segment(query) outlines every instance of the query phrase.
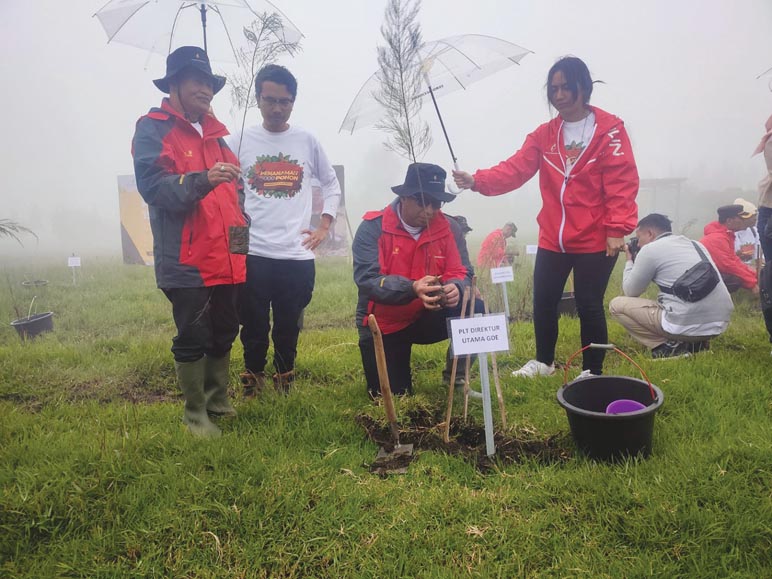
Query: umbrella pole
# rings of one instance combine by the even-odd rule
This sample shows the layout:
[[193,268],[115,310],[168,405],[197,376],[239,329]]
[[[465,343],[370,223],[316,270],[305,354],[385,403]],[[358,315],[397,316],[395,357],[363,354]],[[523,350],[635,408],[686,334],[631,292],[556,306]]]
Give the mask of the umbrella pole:
[[441,125],[442,130],[451,155],[455,169],[458,170],[457,158],[455,155],[446,130],[443,119],[440,112],[431,84],[428,78],[425,78],[432,101]]
[[204,52],[208,53],[207,47],[206,24],[206,4],[202,3],[200,6],[201,17],[203,36],[203,46]]

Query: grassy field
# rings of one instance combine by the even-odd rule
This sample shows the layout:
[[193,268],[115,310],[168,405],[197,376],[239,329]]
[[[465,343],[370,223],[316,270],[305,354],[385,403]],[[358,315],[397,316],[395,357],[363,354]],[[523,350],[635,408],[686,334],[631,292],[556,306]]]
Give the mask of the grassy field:
[[[511,353],[498,357],[511,435],[551,438],[566,446],[564,460],[502,461],[482,472],[469,457],[435,450],[421,451],[405,475],[381,478],[368,471],[378,449],[355,419],[362,413],[382,422],[384,410],[367,399],[352,320],[356,290],[345,262],[318,263],[316,295],[304,319],[295,391],[285,397],[269,391],[256,401],[242,402],[236,381],[242,347],[235,345],[232,375],[239,417],[223,424],[224,437],[210,442],[189,437],[181,423],[182,404],[175,382],[169,341],[174,332],[168,303],[155,287],[152,269],[86,260],[76,287],[66,267],[6,267],[0,280],[0,318],[8,322],[27,311],[33,294],[37,311],[55,311],[54,332],[24,344],[6,323],[0,335],[0,577],[6,577],[714,577],[772,577],[772,357],[760,314],[750,299],[741,299],[728,333],[713,342],[711,351],[688,359],[655,363],[611,321],[611,339],[639,362],[667,397],[656,419],[653,456],[609,465],[586,460],[572,450],[565,413],[554,400],[562,376],[523,381],[508,374],[534,353],[533,329],[526,320],[510,327]],[[445,390],[440,381],[445,344],[415,348],[416,396],[398,402],[402,419],[419,408],[432,415],[445,406]],[[529,307],[528,264],[523,264],[509,296],[514,313],[527,320]],[[579,347],[578,322],[563,318],[557,356],[563,361]],[[609,356],[605,373],[635,376],[635,369],[619,357]],[[23,279],[48,279],[48,286],[33,291],[19,284]],[[470,403],[472,424],[482,423],[481,406]],[[617,270],[606,298],[612,298],[620,284]]]

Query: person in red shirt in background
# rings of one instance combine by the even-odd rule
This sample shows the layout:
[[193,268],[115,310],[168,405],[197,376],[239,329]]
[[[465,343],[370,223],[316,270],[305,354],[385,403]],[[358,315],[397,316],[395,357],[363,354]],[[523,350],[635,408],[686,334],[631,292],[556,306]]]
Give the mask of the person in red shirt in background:
[[511,222],[507,222],[501,229],[497,229],[493,231],[484,239],[477,257],[477,264],[479,268],[485,268],[490,269],[510,265],[507,250],[507,238],[514,238],[517,231],[516,225]]
[[[624,236],[632,232],[637,224],[637,198],[639,178],[629,139],[621,119],[589,104],[593,89],[593,82],[586,64],[576,57],[565,57],[554,63],[547,76],[548,103],[558,111],[558,116],[540,126],[527,137],[521,149],[508,159],[491,168],[477,171],[473,175],[463,171],[453,171],[457,186],[477,191],[487,196],[499,195],[521,187],[538,172],[543,206],[537,218],[540,231],[534,274],[534,326],[536,342],[536,356],[513,374],[528,377],[553,374],[556,342],[558,335],[558,308],[568,276],[574,271],[576,305],[580,321],[582,345],[608,342],[608,336],[603,297],[619,251],[624,247]],[[583,354],[583,375],[602,373],[604,350],[588,349]]]
[[735,252],[735,232],[745,229],[747,225],[746,219],[751,216],[744,212],[744,205],[734,204],[717,208],[718,220],[707,224],[704,229],[704,236],[700,241],[709,252],[729,291],[734,292],[742,287],[750,290],[754,295],[758,295],[759,291],[756,272],[742,262]]

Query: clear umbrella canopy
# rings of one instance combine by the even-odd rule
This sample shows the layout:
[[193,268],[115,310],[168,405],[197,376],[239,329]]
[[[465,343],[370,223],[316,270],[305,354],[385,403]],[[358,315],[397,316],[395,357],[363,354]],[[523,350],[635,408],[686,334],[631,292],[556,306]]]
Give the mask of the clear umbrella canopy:
[[[420,58],[416,66],[420,66],[427,82],[426,86],[411,98],[422,99],[430,96],[429,86],[436,97],[458,90],[465,89],[471,84],[520,62],[531,51],[522,47],[498,38],[480,35],[460,35],[425,43],[420,50]],[[362,87],[350,107],[339,130],[352,132],[357,129],[373,125],[383,118],[385,111],[375,96],[381,89],[382,83],[378,73],[374,73]]]
[[266,14],[276,13],[281,17],[282,25],[276,33],[280,40],[289,44],[299,41],[302,37],[300,31],[268,0],[112,0],[93,15],[100,21],[108,36],[108,42],[118,42],[164,55],[181,46],[190,45],[205,47],[211,60],[222,62],[235,62],[237,49],[245,42],[243,29]]

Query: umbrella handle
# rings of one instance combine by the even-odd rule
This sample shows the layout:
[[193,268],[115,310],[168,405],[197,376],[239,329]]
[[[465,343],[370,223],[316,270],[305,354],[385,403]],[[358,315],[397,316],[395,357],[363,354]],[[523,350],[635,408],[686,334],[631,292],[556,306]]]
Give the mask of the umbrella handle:
[[[452,194],[457,195],[466,189],[457,187],[454,180],[450,178],[446,184],[448,191]],[[457,159],[453,158],[453,166],[455,171],[459,171],[459,165]]]

